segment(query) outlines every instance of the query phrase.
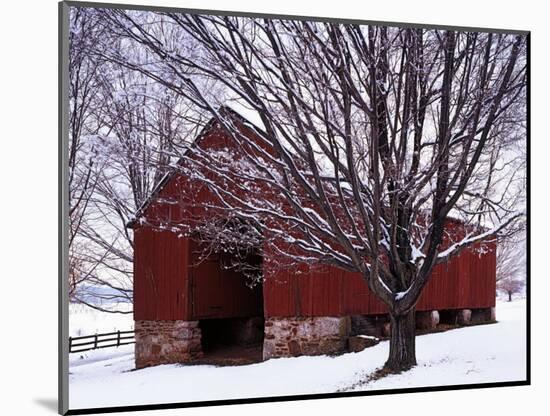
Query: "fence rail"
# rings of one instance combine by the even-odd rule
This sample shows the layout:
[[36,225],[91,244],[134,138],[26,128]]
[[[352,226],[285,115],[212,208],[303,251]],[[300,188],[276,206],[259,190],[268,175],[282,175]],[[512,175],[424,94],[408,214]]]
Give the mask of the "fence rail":
[[116,347],[135,343],[135,333],[133,329],[129,331],[120,331],[76,337],[69,337],[69,353],[83,352],[85,351],[103,348]]

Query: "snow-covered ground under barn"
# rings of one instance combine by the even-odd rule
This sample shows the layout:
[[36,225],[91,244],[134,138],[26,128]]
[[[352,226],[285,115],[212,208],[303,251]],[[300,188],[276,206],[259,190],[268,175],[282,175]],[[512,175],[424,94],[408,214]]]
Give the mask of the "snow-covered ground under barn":
[[497,306],[498,323],[464,328],[417,337],[417,350],[418,366],[405,373],[389,376],[365,383],[369,375],[383,365],[388,352],[388,341],[358,353],[349,353],[335,357],[322,356],[272,359],[261,363],[243,366],[221,367],[206,365],[165,365],[134,371],[133,345],[94,351],[82,355],[70,354],[70,409],[243,398],[351,391],[389,389],[524,380],[526,376],[526,304],[524,299],[511,302],[499,302]]

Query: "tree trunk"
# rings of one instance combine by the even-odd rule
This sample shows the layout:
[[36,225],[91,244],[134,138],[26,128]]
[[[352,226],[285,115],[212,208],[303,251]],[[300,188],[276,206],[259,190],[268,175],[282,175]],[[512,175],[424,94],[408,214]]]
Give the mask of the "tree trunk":
[[508,301],[511,302],[512,300],[512,292],[508,292]]
[[391,372],[398,372],[405,371],[416,365],[415,340],[415,313],[414,308],[411,311],[403,315],[395,315],[390,313],[391,328],[390,349],[388,360],[385,365],[385,369]]

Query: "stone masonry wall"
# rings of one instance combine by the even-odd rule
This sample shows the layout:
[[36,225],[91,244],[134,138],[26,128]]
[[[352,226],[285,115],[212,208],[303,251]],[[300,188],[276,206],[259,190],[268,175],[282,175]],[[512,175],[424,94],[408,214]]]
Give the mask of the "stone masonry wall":
[[350,317],[274,317],[265,319],[265,330],[263,352],[264,360],[270,358],[309,355],[333,354],[345,352],[347,348],[347,342],[351,327]]
[[201,331],[198,325],[198,321],[191,321],[176,320],[172,321],[135,321],[135,337],[136,341],[135,350],[135,364],[137,369],[155,365],[177,363],[190,362],[202,357],[201,342]]
[[434,330],[439,323],[440,319],[439,313],[436,309],[431,311],[418,311],[415,313],[416,329],[423,330]]
[[377,337],[389,337],[389,315],[385,314],[380,314],[378,315],[351,315],[351,335],[367,335]]
[[467,309],[463,309],[445,310],[439,311],[440,317],[440,322],[444,324],[457,325],[461,326],[488,323],[496,321],[495,307],[487,307],[489,308]]

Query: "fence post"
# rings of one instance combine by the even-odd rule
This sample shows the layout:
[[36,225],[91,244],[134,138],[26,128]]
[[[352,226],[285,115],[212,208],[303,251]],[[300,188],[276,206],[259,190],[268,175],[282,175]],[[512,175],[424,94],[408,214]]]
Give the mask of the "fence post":
[[[113,347],[117,347],[128,344],[135,343],[135,330],[125,331],[117,330],[116,332],[102,333],[100,334],[96,332],[94,335],[78,336],[75,337],[69,336],[69,353],[73,352],[73,348],[77,348],[77,352],[82,352],[100,348]],[[132,335],[125,338],[126,342],[122,343],[122,335],[128,333]],[[116,334],[116,344],[112,338],[112,334]],[[84,344],[79,344],[78,341],[85,341]],[[78,340],[76,346],[74,344],[74,340]],[[109,337],[106,339],[99,339],[102,337]],[[103,343],[101,347],[99,345],[100,341]],[[89,341],[91,337],[93,341]]]

